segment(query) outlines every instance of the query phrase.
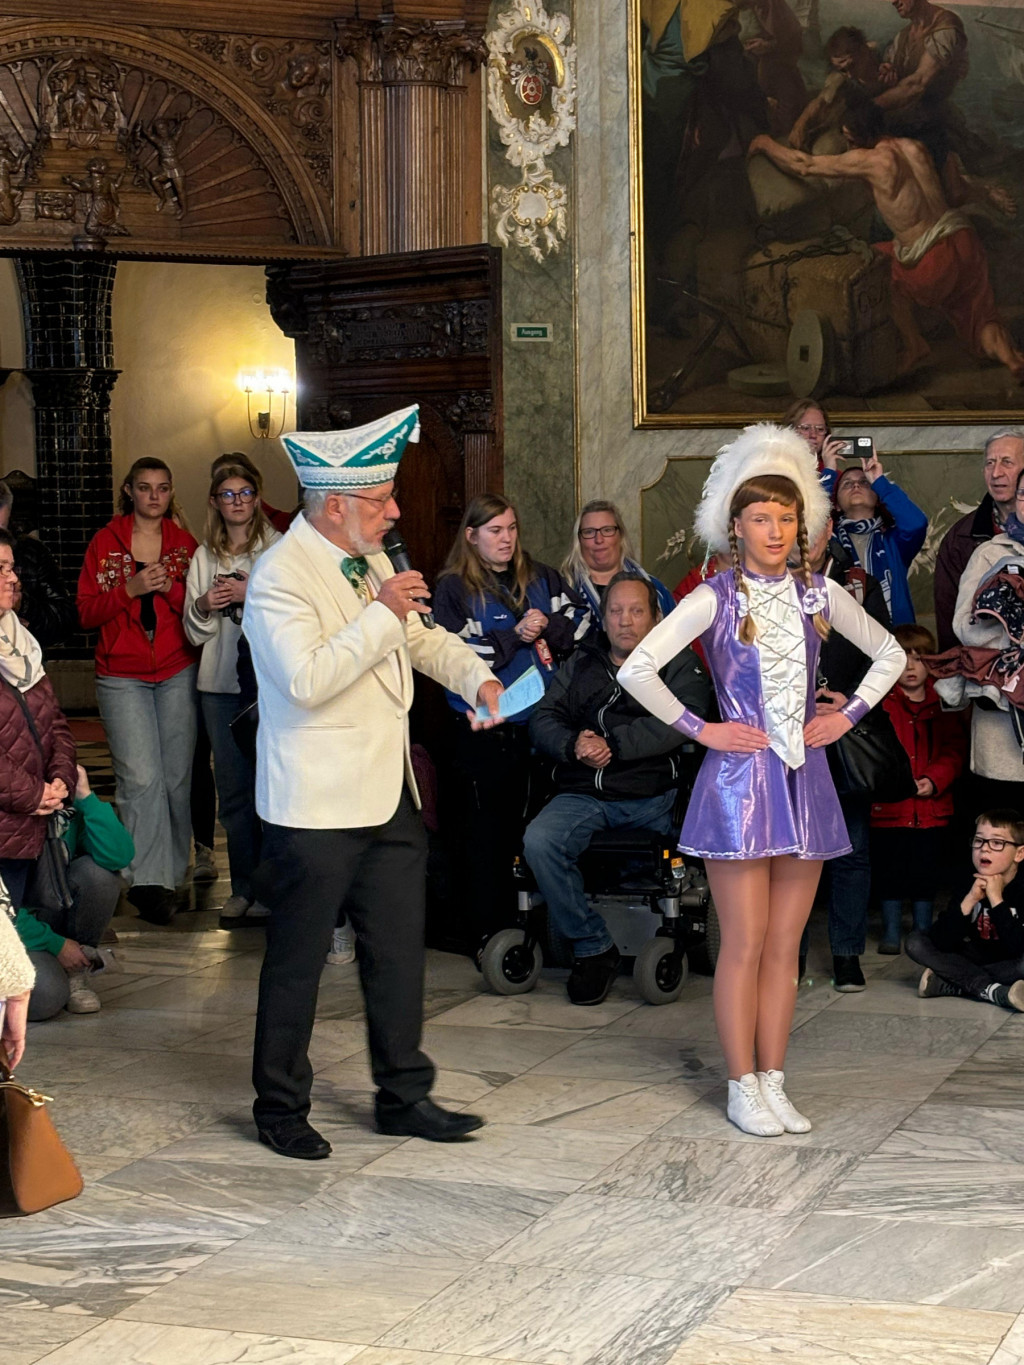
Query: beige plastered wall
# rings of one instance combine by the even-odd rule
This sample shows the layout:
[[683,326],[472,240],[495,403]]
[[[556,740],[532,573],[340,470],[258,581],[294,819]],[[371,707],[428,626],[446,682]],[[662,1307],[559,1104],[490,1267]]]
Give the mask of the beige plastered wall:
[[[265,301],[265,279],[262,267],[139,262],[120,262],[112,295],[115,363],[122,372],[112,393],[111,416],[114,474],[118,482],[137,457],[147,455],[166,460],[174,473],[178,496],[194,533],[201,534],[207,502],[209,461],[224,451],[243,450],[264,472],[266,497],[277,507],[292,507],[297,496],[294,477],[278,441],[254,439],[247,428],[245,397],[237,387],[238,371],[257,368],[294,370],[294,344],[277,329]],[[21,375],[13,373],[0,393],[0,469],[35,470],[31,388]],[[18,289],[12,261],[0,260],[0,366],[16,370],[24,365],[24,341]],[[294,398],[289,400],[289,426],[294,426]]]

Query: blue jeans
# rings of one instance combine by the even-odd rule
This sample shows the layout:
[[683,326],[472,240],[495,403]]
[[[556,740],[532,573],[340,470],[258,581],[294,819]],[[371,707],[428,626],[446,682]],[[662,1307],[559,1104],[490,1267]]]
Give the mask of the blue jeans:
[[254,798],[255,770],[236,743],[229,725],[244,705],[239,694],[200,692],[200,703],[213,754],[219,818],[226,832],[232,894],[253,901],[252,873],[259,861],[260,829],[255,810]]
[[828,923],[831,953],[837,956],[859,956],[865,951],[868,908],[871,884],[871,870],[869,840],[870,830],[870,801],[862,797],[842,798],[840,803],[852,849],[851,853],[830,861],[830,889]]
[[552,931],[571,941],[574,955],[583,959],[606,951],[614,946],[602,916],[587,902],[577,862],[595,833],[604,829],[649,828],[668,834],[672,833],[671,814],[677,792],[671,790],[656,797],[621,801],[599,800],[588,795],[571,793],[557,794],[525,830],[524,854],[547,906]]
[[122,677],[96,677],[98,706],[111,752],[120,818],[133,837],[137,855],[124,876],[134,885],[159,886],[170,890],[183,883],[188,866],[191,840],[190,787],[197,718],[195,681],[197,668],[194,664],[158,684]]

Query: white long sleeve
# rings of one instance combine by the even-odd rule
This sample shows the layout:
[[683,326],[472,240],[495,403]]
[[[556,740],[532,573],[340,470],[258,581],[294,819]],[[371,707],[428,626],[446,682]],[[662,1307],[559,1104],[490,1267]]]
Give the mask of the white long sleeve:
[[874,707],[893,687],[906,666],[906,654],[892,634],[871,617],[840,584],[828,578],[826,584],[830,606],[830,621],[832,628],[872,659],[871,666],[855,690],[854,696],[864,703],[859,715],[848,713],[855,722],[868,710]]
[[693,718],[686,728],[692,735],[698,734],[704,722],[686,708],[659,677],[659,671],[704,632],[714,621],[717,614],[718,596],[707,584],[701,584],[678,604],[671,614],[658,623],[628,657],[617,673],[618,682],[654,715],[668,725],[675,726],[685,716]]

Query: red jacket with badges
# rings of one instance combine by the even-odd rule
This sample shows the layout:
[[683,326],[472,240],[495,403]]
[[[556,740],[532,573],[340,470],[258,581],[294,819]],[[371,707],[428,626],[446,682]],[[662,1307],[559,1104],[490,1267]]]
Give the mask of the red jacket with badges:
[[157,627],[151,641],[142,624],[142,600],[128,596],[127,585],[135,571],[132,550],[133,513],[117,516],[93,537],[88,548],[78,582],[77,605],[82,627],[100,631],[96,649],[96,676],[126,677],[148,682],[163,682],[197,661],[199,652],[188,642],[182,623],[188,567],[198,544],[193,536],[166,516],[162,521],[162,559],[171,579],[170,591],[153,593]]
[[900,742],[910,757],[914,779],[930,778],[936,793],[929,797],[912,797],[898,802],[873,804],[871,808],[872,827],[931,828],[948,825],[953,813],[952,785],[962,770],[967,746],[967,738],[961,713],[943,712],[932,682],[927,679],[925,700],[912,702],[899,685],[895,686],[882,703],[891,719]]

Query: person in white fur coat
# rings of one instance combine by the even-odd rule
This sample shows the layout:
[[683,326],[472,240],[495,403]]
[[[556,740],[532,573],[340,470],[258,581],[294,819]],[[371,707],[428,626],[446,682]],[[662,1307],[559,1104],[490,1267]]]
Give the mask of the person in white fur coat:
[[34,968],[15,928],[11,902],[5,886],[0,880],[0,1014],[2,1021],[0,1028],[0,1051],[8,1068],[13,1071],[24,1055],[29,997],[35,982]]

